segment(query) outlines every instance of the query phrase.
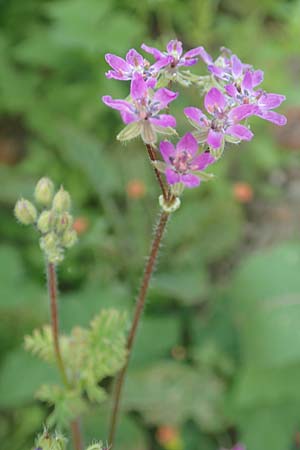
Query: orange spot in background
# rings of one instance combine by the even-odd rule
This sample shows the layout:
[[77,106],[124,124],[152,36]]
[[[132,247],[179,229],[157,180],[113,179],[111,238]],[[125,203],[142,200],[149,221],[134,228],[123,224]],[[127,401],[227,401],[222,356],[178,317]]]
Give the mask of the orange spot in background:
[[241,203],[248,203],[252,201],[254,194],[251,185],[245,182],[236,182],[233,187],[233,193],[236,200]]
[[139,199],[145,196],[146,191],[146,187],[143,181],[139,179],[132,179],[127,183],[126,190],[128,197],[134,199]]
[[162,445],[167,444],[179,438],[179,434],[177,429],[175,427],[169,426],[162,426],[158,428],[156,435],[157,441]]
[[78,235],[80,235],[86,232],[89,226],[89,220],[85,217],[81,216],[83,217],[77,217],[74,221],[73,225],[73,229],[77,232]]

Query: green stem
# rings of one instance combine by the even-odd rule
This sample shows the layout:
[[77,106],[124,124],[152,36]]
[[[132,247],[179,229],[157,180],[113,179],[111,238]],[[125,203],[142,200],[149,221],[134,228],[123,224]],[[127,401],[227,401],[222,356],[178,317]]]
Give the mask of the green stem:
[[113,447],[115,437],[117,422],[119,414],[121,396],[128,367],[140,319],[143,311],[148,290],[160,246],[169,217],[168,213],[162,211],[157,225],[148,260],[145,267],[142,282],[137,300],[132,325],[127,340],[127,359],[125,365],[117,377],[115,387],[113,403],[113,407],[110,424],[109,440],[109,444]]
[[[49,262],[47,265],[48,285],[48,290],[50,303],[51,319],[51,325],[53,337],[55,355],[56,359],[57,366],[63,383],[67,390],[72,387],[68,379],[66,372],[65,366],[62,358],[59,339],[59,329],[58,312],[57,301],[58,297],[57,286],[57,282],[56,269],[54,264]],[[82,440],[80,428],[79,418],[75,418],[70,424],[72,435],[74,450],[82,450]]]

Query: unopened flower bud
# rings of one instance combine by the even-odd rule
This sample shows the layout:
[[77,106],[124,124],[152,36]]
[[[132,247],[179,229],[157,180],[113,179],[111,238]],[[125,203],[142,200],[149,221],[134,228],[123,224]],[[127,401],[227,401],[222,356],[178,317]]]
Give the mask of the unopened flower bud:
[[48,178],[46,177],[42,177],[38,182],[36,186],[34,195],[35,195],[36,202],[42,206],[46,207],[50,206],[53,198],[54,190],[54,185],[52,181]]
[[20,199],[16,204],[14,210],[14,212],[16,217],[22,224],[27,225],[32,224],[36,221],[37,217],[37,212],[35,207],[32,203],[27,200],[23,199]]
[[172,213],[176,211],[180,206],[181,202],[179,197],[175,197],[172,199],[168,201],[164,199],[163,195],[160,195],[159,198],[159,203],[162,209],[167,213]]
[[59,433],[51,434],[46,430],[36,439],[35,446],[36,449],[47,450],[65,450],[66,448],[67,440],[63,435]]
[[61,243],[63,247],[69,248],[73,246],[77,241],[78,240],[76,231],[72,229],[65,231],[61,240]]
[[71,206],[71,199],[69,193],[61,186],[60,190],[55,194],[53,201],[53,209],[58,212],[66,212],[70,210]]
[[54,232],[50,232],[48,233],[40,239],[40,245],[42,249],[43,250],[48,253],[54,253],[57,251],[58,247],[58,240],[57,236]]
[[50,231],[53,221],[53,213],[52,211],[44,210],[40,215],[38,219],[37,226],[40,232],[44,234],[44,233],[48,233]]
[[71,227],[73,223],[73,219],[71,215],[67,212],[64,212],[57,217],[56,224],[56,229],[58,233],[62,233]]

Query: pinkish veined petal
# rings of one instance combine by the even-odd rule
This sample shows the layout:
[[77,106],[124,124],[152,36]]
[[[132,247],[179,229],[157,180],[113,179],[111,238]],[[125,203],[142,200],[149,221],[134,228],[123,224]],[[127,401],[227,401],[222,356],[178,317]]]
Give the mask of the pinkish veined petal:
[[242,83],[242,89],[244,90],[248,90],[246,91],[251,92],[253,88],[253,86],[252,73],[248,70],[245,74]]
[[137,100],[147,97],[148,91],[147,85],[143,77],[140,73],[135,73],[135,74],[131,82],[130,91],[130,92],[132,99]]
[[162,155],[162,156],[166,163],[170,164],[170,157],[175,156],[175,149],[174,145],[170,142],[166,140],[160,143],[160,151]]
[[132,108],[133,108],[132,104],[126,101],[127,100],[122,100],[118,99],[114,100],[111,96],[103,96],[102,99],[103,103],[112,108],[121,111],[125,111],[129,113],[132,113]]
[[181,180],[180,181],[188,188],[193,188],[199,186],[201,181],[199,177],[197,175],[193,174],[185,174],[180,176]]
[[174,171],[173,169],[169,168],[167,168],[165,173],[168,184],[174,184],[180,182],[180,178],[179,174]]
[[121,116],[124,123],[127,124],[134,122],[134,121],[138,121],[139,119],[135,113],[133,112],[124,111],[120,111]]
[[152,54],[153,55],[155,59],[159,59],[165,56],[164,53],[153,47],[147,46],[147,45],[143,43],[141,46],[142,49],[148,53]]
[[238,91],[235,85],[233,84],[229,84],[225,86],[225,89],[228,95],[234,98],[237,96],[238,92]]
[[197,141],[194,136],[190,133],[186,133],[179,141],[177,144],[176,149],[176,153],[180,153],[182,151],[186,151],[192,156],[196,154],[198,150],[198,145]]
[[168,55],[167,56],[163,56],[154,63],[152,67],[153,67],[156,72],[172,63],[173,59],[173,57]]
[[171,115],[165,114],[161,114],[155,117],[152,117],[148,119],[152,124],[156,126],[157,125],[163,127],[176,127],[176,118]]
[[207,65],[214,63],[212,57],[208,54],[204,48],[204,47],[201,46],[196,49],[191,50],[184,55],[189,57],[191,55],[188,55],[189,53],[194,51],[195,50],[199,51],[199,53],[197,53]]
[[228,134],[241,140],[245,140],[250,141],[253,137],[253,133],[245,126],[240,124],[236,124],[231,126],[226,129],[226,134]]
[[232,73],[235,79],[239,78],[242,74],[243,70],[243,65],[239,58],[235,55],[232,55],[231,58],[232,69]]
[[127,54],[126,57],[126,59],[127,63],[131,65],[136,67],[140,67],[144,65],[144,60],[143,56],[138,53],[135,49],[130,49]]
[[271,93],[265,93],[259,98],[258,105],[264,109],[273,109],[281,105],[282,102],[286,100],[286,97],[283,95]]
[[219,78],[223,78],[226,71],[222,68],[213,64],[209,65],[208,66],[208,70],[214,75]]
[[215,158],[209,153],[211,152],[203,152],[195,157],[192,162],[193,170],[205,170],[207,167],[215,162]]
[[168,53],[174,56],[174,53],[179,59],[182,54],[183,49],[182,48],[182,42],[177,40],[171,40],[167,45],[167,49]]
[[286,125],[287,121],[287,118],[283,115],[273,111],[263,111],[256,114],[256,115],[262,118],[279,126],[283,126]]
[[111,79],[123,80],[127,80],[131,79],[131,74],[124,73],[118,72],[114,70],[110,70],[105,73],[106,78]]
[[171,102],[177,98],[179,94],[176,92],[170,91],[169,89],[163,88],[159,88],[154,95],[153,99],[153,103],[158,103],[159,105],[158,110],[160,110],[166,108],[169,104]]
[[122,74],[127,73],[129,73],[131,69],[127,62],[122,58],[118,56],[109,53],[105,55],[105,59],[108,64],[116,71]]
[[223,110],[225,108],[226,102],[225,96],[224,96],[220,90],[214,87],[212,87],[208,92],[206,95],[204,99],[204,103],[205,107],[208,112],[213,113],[215,109]]
[[212,147],[215,149],[219,149],[222,145],[224,138],[224,136],[222,132],[220,132],[210,129],[207,138],[207,143]]
[[228,117],[234,122],[238,122],[242,120],[247,117],[248,117],[257,113],[259,109],[256,105],[246,104],[235,107],[230,112],[229,110]]
[[188,67],[194,65],[198,62],[198,58],[188,58],[182,57],[177,65],[179,66],[183,66]]
[[253,87],[255,87],[262,83],[262,82],[264,78],[264,72],[261,70],[257,70],[252,73],[252,79]]
[[[183,56],[186,59],[194,58],[198,56],[202,56],[204,54],[203,51],[203,49],[205,53],[206,53],[203,47],[197,47],[195,48],[190,50],[186,52]],[[210,58],[209,55],[207,56],[209,57],[211,62],[212,62],[211,56]]]
[[202,126],[206,126],[205,125],[203,121],[207,121],[207,117],[205,115],[199,108],[193,107],[186,107],[188,108],[184,108],[184,113],[187,118],[198,124]]

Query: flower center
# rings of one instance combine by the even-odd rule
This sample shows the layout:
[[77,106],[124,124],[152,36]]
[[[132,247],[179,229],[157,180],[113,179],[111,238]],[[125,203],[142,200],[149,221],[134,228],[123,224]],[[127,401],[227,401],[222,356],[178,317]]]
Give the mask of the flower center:
[[186,151],[184,150],[178,155],[174,157],[170,157],[170,160],[174,169],[179,173],[183,174],[187,172],[191,169],[192,158],[190,154]]

